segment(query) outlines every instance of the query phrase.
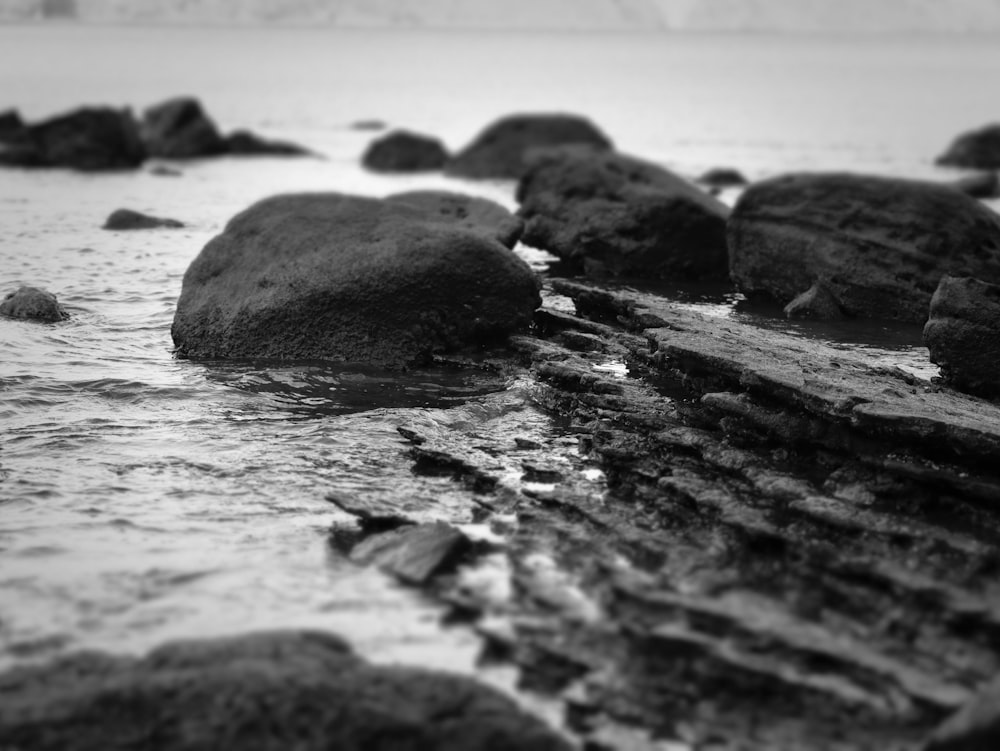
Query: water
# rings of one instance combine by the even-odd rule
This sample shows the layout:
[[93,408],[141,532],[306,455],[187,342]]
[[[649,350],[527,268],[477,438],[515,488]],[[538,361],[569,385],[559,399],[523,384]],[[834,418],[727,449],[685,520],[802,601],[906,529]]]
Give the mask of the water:
[[[327,542],[331,525],[350,526],[350,519],[324,500],[326,492],[408,488],[448,520],[472,525],[469,496],[448,479],[415,476],[397,427],[417,421],[440,430],[551,440],[557,427],[530,405],[531,382],[438,370],[404,377],[311,364],[278,369],[174,360],[168,333],[184,269],[232,215],[259,198],[286,191],[339,190],[376,195],[422,187],[443,187],[484,195],[514,207],[512,184],[459,182],[438,176],[383,178],[361,172],[356,161],[371,135],[348,128],[353,120],[371,118],[438,135],[456,149],[496,116],[519,110],[587,112],[626,150],[691,174],[719,165],[735,166],[755,178],[792,169],[840,169],[946,179],[931,162],[954,135],[997,116],[986,92],[1000,75],[1000,45],[990,38],[883,38],[520,34],[77,28],[0,27],[0,101],[35,119],[88,101],[141,107],[183,92],[198,95],[225,129],[244,127],[306,144],[327,156],[322,160],[220,160],[180,165],[180,178],[138,172],[87,176],[61,171],[0,171],[0,266],[4,291],[26,283],[55,291],[73,317],[59,326],[0,321],[0,667],[86,645],[134,652],[175,636],[228,633],[254,627],[315,626],[344,633],[366,656],[472,671],[479,640],[463,629],[441,630],[437,606],[374,571],[355,567]],[[914,333],[873,332],[863,343],[874,360],[932,374]],[[119,206],[181,219],[186,229],[113,234],[98,227]],[[774,323],[767,313],[740,311],[734,298],[691,296],[691,304],[705,311]],[[804,333],[835,339],[842,335],[826,329]]]

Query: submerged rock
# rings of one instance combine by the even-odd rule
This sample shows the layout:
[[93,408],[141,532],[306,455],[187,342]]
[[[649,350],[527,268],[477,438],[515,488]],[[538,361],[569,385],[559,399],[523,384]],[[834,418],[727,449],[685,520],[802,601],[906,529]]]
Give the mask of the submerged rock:
[[967,132],[957,137],[943,154],[937,158],[936,163],[940,165],[977,169],[1000,169],[1000,124],[991,124],[974,131]]
[[8,293],[0,304],[0,315],[18,319],[34,320],[44,322],[56,322],[70,317],[59,304],[55,295],[45,290],[35,287],[23,286],[13,292]]
[[371,536],[362,541],[351,551],[350,558],[357,563],[377,566],[410,584],[423,585],[435,576],[451,569],[469,549],[471,544],[467,536],[452,525],[442,522],[403,527]]
[[519,178],[530,168],[532,153],[555,147],[584,146],[603,151],[613,148],[610,139],[588,120],[580,116],[561,114],[519,114],[502,118],[489,126],[449,162],[445,170],[447,174],[471,178]]
[[1000,394],[1000,286],[975,279],[946,276],[941,281],[931,301],[929,318],[923,330],[924,341],[930,352],[930,360],[939,365],[944,379],[960,390],[990,396]]
[[564,751],[569,743],[501,694],[466,677],[416,668],[371,665],[354,654],[338,636],[317,632],[280,630],[212,640],[171,642],[138,659],[93,652],[74,653],[45,665],[17,668],[0,675],[0,739],[11,749],[96,751],[109,748],[134,749],[241,751],[326,751],[471,750]]
[[817,282],[808,290],[799,295],[786,306],[783,311],[788,319],[838,320],[843,319],[844,315],[834,295],[822,282]]
[[132,230],[162,228],[181,228],[185,226],[182,222],[168,218],[161,218],[148,215],[129,209],[118,209],[111,213],[102,228],[109,230]]
[[352,122],[349,127],[353,130],[362,131],[377,131],[384,130],[389,126],[384,121],[377,119],[360,119]]
[[697,178],[697,182],[710,187],[721,188],[740,187],[748,184],[749,182],[743,174],[736,169],[728,168],[714,168],[708,170]]
[[539,302],[537,278],[524,262],[485,233],[457,226],[453,218],[395,200],[382,200],[331,193],[277,196],[260,202],[230,220],[223,233],[208,243],[186,272],[171,332],[180,356],[203,358],[319,359],[397,367],[427,361],[433,353],[487,344],[528,325]]
[[658,166],[616,154],[562,154],[537,164],[520,182],[517,193],[521,206],[519,213],[526,221],[523,243],[550,251],[566,260],[582,265],[589,274],[646,275],[676,278],[724,278],[728,272],[725,226],[728,209],[721,203],[678,176]]
[[294,143],[285,141],[265,139],[252,132],[245,130],[237,130],[225,137],[225,152],[237,156],[305,156],[313,154],[307,148]]
[[984,205],[944,184],[845,174],[800,174],[779,177],[754,184],[739,198],[728,223],[730,273],[739,290],[750,296],[766,294],[784,305],[821,280],[846,314],[924,323],[930,298],[944,274],[978,277],[988,281],[1000,281],[1000,217]]
[[931,736],[923,751],[994,751],[1000,747],[1000,680],[995,680],[965,706],[940,725]]
[[150,155],[155,157],[179,159],[219,155],[227,151],[227,145],[214,123],[204,111],[200,101],[189,97],[179,97],[167,100],[145,110],[141,130],[142,138]]
[[975,198],[988,199],[1000,197],[1000,178],[996,172],[990,171],[985,171],[966,176],[955,181],[952,185],[962,192]]
[[370,143],[362,158],[363,166],[370,170],[380,172],[414,172],[439,170],[443,168],[449,156],[442,142],[435,138],[406,131],[394,131]]
[[523,222],[498,203],[483,198],[445,191],[419,190],[400,193],[389,196],[385,200],[414,208],[445,221],[452,221],[458,226],[496,240],[508,248],[513,248],[522,234],[524,226]]

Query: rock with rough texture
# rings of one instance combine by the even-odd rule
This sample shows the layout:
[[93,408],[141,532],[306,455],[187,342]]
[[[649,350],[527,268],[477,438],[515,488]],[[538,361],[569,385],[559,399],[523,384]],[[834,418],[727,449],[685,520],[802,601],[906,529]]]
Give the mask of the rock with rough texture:
[[972,197],[982,199],[990,199],[1000,197],[1000,178],[996,172],[989,171],[975,173],[959,179],[952,183],[954,187]]
[[92,171],[133,168],[141,164],[147,156],[139,137],[137,125],[130,111],[95,107],[78,109],[26,127],[27,132],[13,138],[0,153],[0,163],[22,166],[41,167],[66,167],[86,171]]
[[141,659],[90,652],[71,654],[46,665],[17,668],[0,675],[0,738],[5,749],[100,751],[111,748],[136,751],[153,748],[163,751],[328,751],[502,751],[564,751],[568,743],[505,696],[466,677],[415,668],[370,665],[354,654],[339,637],[319,632],[279,631],[200,641],[177,641],[160,647]]
[[476,232],[499,242],[509,248],[513,248],[521,236],[524,228],[523,222],[498,203],[483,198],[445,191],[419,190],[394,194],[385,199],[390,202],[408,206],[447,221],[453,222],[461,228]]
[[974,131],[967,132],[961,135],[954,140],[945,153],[937,158],[936,163],[940,165],[977,169],[1000,169],[1000,124],[991,124]]
[[934,731],[923,751],[994,751],[1000,747],[1000,680],[995,680],[965,706],[949,718]]
[[450,156],[441,141],[435,138],[406,131],[394,131],[371,142],[362,158],[362,163],[365,168],[378,172],[415,172],[441,170]]
[[923,332],[924,341],[930,352],[930,360],[939,365],[944,379],[960,390],[988,396],[1000,395],[1000,286],[975,279],[946,276],[941,281],[931,301],[929,318]]
[[524,114],[504,117],[489,126],[447,164],[445,173],[456,176],[474,178],[520,178],[531,166],[532,154],[548,149],[569,146],[586,146],[599,151],[612,149],[611,140],[588,120],[579,116],[560,114]]
[[745,177],[742,173],[735,169],[731,168],[714,168],[708,170],[697,178],[697,182],[710,187],[719,188],[741,187],[747,185],[749,181]]
[[539,301],[539,283],[528,265],[499,243],[460,226],[453,218],[401,203],[332,193],[277,196],[257,203],[231,220],[222,234],[211,240],[187,270],[171,331],[179,356],[202,358],[317,359],[398,367],[428,361],[433,353],[489,344],[529,324]]
[[237,130],[225,137],[225,152],[237,156],[301,156],[312,155],[309,150],[297,144],[285,141],[265,139],[252,132],[245,130]]
[[844,315],[835,297],[827,287],[821,282],[817,282],[808,290],[799,295],[786,306],[783,311],[788,319],[837,320],[843,319]]
[[34,320],[44,322],[55,322],[63,320],[69,317],[59,304],[55,295],[39,288],[23,286],[14,292],[8,293],[0,304],[0,315],[18,319]]
[[984,205],[944,184],[846,174],[792,174],[754,184],[740,197],[727,224],[731,277],[740,290],[749,296],[770,296],[785,305],[820,280],[830,290],[842,310],[852,316],[924,323],[932,294],[944,274],[978,277],[987,281],[1000,281],[1000,217]]
[[102,228],[109,230],[132,230],[162,228],[181,228],[185,226],[182,222],[168,218],[161,218],[148,215],[129,209],[118,209],[111,213]]
[[403,527],[371,536],[359,543],[350,553],[351,560],[362,565],[375,565],[410,584],[423,585],[435,576],[451,569],[471,547],[467,536],[452,525],[442,522]]
[[564,259],[582,265],[588,274],[638,275],[688,279],[723,278],[728,272],[725,226],[728,208],[679,176],[652,164],[616,154],[564,154],[542,161],[523,178],[518,187],[519,215],[526,221],[523,243],[550,251]]
[[179,97],[162,102],[145,110],[141,130],[143,140],[150,155],[163,158],[180,159],[219,155],[227,151],[227,145],[214,123],[204,111],[200,101],[189,97]]

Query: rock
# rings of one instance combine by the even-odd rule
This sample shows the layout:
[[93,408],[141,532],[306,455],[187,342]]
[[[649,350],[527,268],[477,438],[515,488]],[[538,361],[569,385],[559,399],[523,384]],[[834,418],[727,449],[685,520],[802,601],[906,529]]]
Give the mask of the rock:
[[470,541],[459,529],[443,522],[406,526],[366,538],[351,551],[350,560],[363,565],[376,565],[409,584],[420,585],[426,584],[430,579],[453,568],[470,547]]
[[940,165],[976,169],[1000,169],[1000,124],[991,124],[974,131],[967,132],[961,135],[954,140],[945,153],[937,158],[936,163]]
[[0,675],[0,737],[7,749],[96,751],[109,748],[134,749],[241,751],[285,751],[425,749],[432,751],[515,749],[523,751],[569,750],[567,742],[505,696],[466,677],[416,668],[371,665],[355,655],[339,637],[318,632],[278,631],[199,641],[179,641],[166,644],[140,659],[95,652],[74,653],[45,665],[16,668]]
[[180,159],[218,155],[227,152],[227,144],[219,132],[215,124],[207,115],[197,99],[186,97],[179,97],[162,102],[145,110],[141,130],[142,138],[150,155],[163,158]]
[[949,718],[936,729],[924,747],[924,751],[994,751],[1000,747],[1000,680],[995,680],[965,706]]
[[352,122],[349,127],[353,130],[364,131],[378,131],[386,129],[388,126],[384,121],[376,119],[363,119]]
[[82,108],[26,127],[28,136],[21,136],[0,154],[0,163],[42,167],[66,167],[87,171],[135,168],[144,161],[146,154],[138,135],[137,125],[130,111],[107,108]]
[[944,379],[958,389],[986,396],[994,396],[1000,393],[1000,286],[983,282],[974,278],[945,276],[941,281],[931,301],[929,318],[923,330],[924,341],[930,352],[930,360],[939,365]]
[[390,202],[405,205],[440,218],[444,221],[451,221],[463,228],[497,241],[509,248],[513,248],[521,236],[524,226],[523,221],[498,203],[482,198],[444,191],[421,190],[394,194],[385,199]]
[[982,199],[988,199],[1000,197],[1000,179],[996,172],[989,171],[972,174],[955,181],[952,186],[972,197]]
[[523,114],[504,117],[489,126],[447,164],[445,172],[455,176],[473,178],[520,178],[530,166],[530,152],[569,145],[584,145],[600,151],[612,149],[612,142],[587,119],[578,116],[559,114]]
[[238,130],[225,137],[225,151],[230,154],[240,156],[244,155],[251,156],[301,156],[312,155],[309,150],[297,144],[285,141],[265,139],[247,130]]
[[697,182],[707,186],[718,188],[724,188],[746,186],[749,182],[740,171],[730,168],[714,168],[707,171],[697,178]]
[[362,165],[370,170],[380,172],[415,172],[441,170],[450,156],[440,140],[427,136],[406,131],[394,131],[371,142],[362,158]]
[[401,508],[400,499],[398,493],[365,492],[367,493],[332,491],[324,497],[346,513],[356,517],[361,527],[368,530],[391,529],[417,523],[408,512],[409,508]]
[[109,230],[134,230],[160,228],[181,228],[185,226],[182,222],[168,218],[159,218],[128,209],[117,209],[109,216],[102,228]]
[[13,110],[0,112],[0,165],[15,166],[35,166],[39,159],[36,149],[31,140],[30,133],[17,111]]
[[786,305],[783,311],[788,319],[840,320],[845,317],[835,297],[823,282],[817,281],[814,285]]
[[725,225],[728,208],[687,181],[655,165],[616,154],[564,154],[537,164],[519,183],[517,195],[526,224],[522,243],[546,250],[583,266],[588,273],[686,278],[724,278],[728,272]]
[[453,218],[397,202],[330,193],[277,196],[260,202],[230,220],[223,233],[208,243],[186,272],[171,333],[180,356],[202,358],[318,359],[396,367],[427,361],[433,353],[487,344],[528,325],[539,302],[538,281],[526,263],[482,232],[456,226]]
[[728,235],[731,277],[740,290],[749,296],[770,296],[785,305],[821,279],[847,315],[887,319],[924,323],[931,296],[942,276],[950,274],[1000,281],[1000,216],[977,201],[943,184],[847,174],[799,174],[779,177],[754,184],[741,195],[728,222]]
[[59,304],[55,295],[39,288],[23,286],[14,292],[8,293],[0,304],[0,315],[18,319],[34,320],[44,322],[55,322],[63,320],[69,317]]

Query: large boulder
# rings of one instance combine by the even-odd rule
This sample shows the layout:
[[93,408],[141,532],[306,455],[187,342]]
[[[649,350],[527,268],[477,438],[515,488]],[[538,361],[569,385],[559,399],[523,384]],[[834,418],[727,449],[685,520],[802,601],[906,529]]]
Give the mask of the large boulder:
[[102,107],[87,107],[19,128],[16,120],[8,115],[0,141],[0,164],[36,167],[66,167],[88,171],[135,168],[145,160],[146,153],[139,137],[137,125],[131,111]]
[[1000,177],[996,171],[980,171],[960,178],[951,183],[953,187],[975,198],[984,199],[991,199],[1000,197]]
[[991,124],[974,131],[967,132],[956,138],[944,153],[937,158],[936,163],[940,165],[977,169],[1000,169],[1000,124]]
[[569,743],[499,692],[466,677],[416,668],[372,665],[360,659],[340,638],[315,631],[263,632],[214,640],[172,642],[139,659],[94,652],[75,653],[46,665],[16,668],[0,675],[0,736],[4,748],[37,751],[103,751],[107,749],[177,751],[440,751],[569,751]]
[[59,304],[55,295],[45,290],[36,287],[22,286],[15,291],[7,294],[0,304],[0,315],[11,318],[49,322],[56,322],[70,317]]
[[115,210],[110,214],[102,228],[108,230],[133,230],[163,228],[183,228],[184,224],[178,220],[156,217],[125,208]]
[[17,111],[13,110],[0,111],[0,165],[15,166],[37,166],[39,156],[30,136],[30,132]]
[[729,208],[685,180],[658,166],[618,154],[566,153],[542,160],[520,182],[516,195],[521,204],[519,214],[526,222],[522,243],[550,251],[566,260],[580,264],[588,273],[683,278],[723,278],[728,272],[725,226]]
[[944,379],[960,390],[987,396],[1000,395],[1000,286],[972,278],[944,276],[931,300],[929,318],[923,330],[924,341],[929,350],[931,361],[939,365]]
[[487,199],[448,191],[428,190],[416,190],[391,195],[384,200],[414,208],[431,216],[436,216],[443,220],[495,240],[509,248],[513,248],[521,236],[524,228],[523,221],[499,204]]
[[362,163],[365,168],[378,172],[415,172],[441,170],[450,156],[441,141],[432,137],[405,131],[394,131],[371,142],[362,157]]
[[260,202],[233,218],[221,234],[209,242],[186,272],[171,332],[179,355],[200,358],[319,359],[397,367],[427,361],[434,352],[460,349],[493,341],[528,325],[539,302],[539,283],[527,264],[481,229],[469,229],[457,215],[422,209],[401,200],[382,200],[331,193],[277,196]]
[[199,100],[189,97],[177,97],[148,108],[144,113],[141,132],[143,140],[150,155],[157,157],[179,159],[219,155],[227,151],[227,144],[214,123],[205,112]]
[[742,194],[728,222],[728,235],[731,277],[740,290],[749,296],[770,296],[785,305],[819,281],[831,292],[844,314],[924,323],[932,294],[944,274],[972,276],[989,281],[1000,281],[1000,215],[948,185],[850,174],[793,174],[755,183]]
[[570,146],[583,146],[602,151],[613,148],[610,139],[588,120],[580,116],[561,114],[521,114],[502,118],[485,129],[446,165],[446,173],[455,176],[473,178],[519,178],[529,169],[535,156],[549,149]]

